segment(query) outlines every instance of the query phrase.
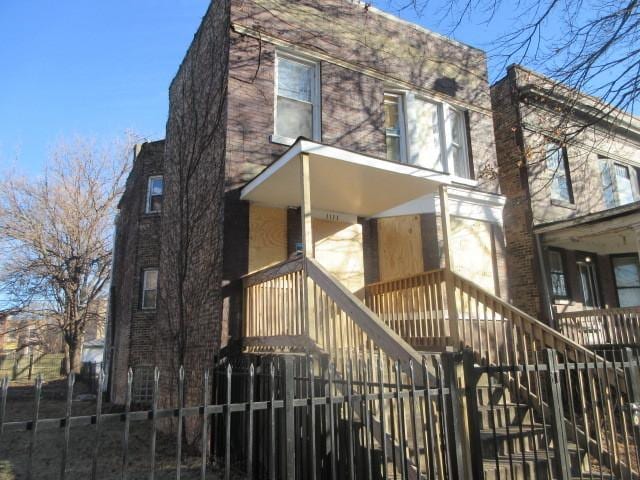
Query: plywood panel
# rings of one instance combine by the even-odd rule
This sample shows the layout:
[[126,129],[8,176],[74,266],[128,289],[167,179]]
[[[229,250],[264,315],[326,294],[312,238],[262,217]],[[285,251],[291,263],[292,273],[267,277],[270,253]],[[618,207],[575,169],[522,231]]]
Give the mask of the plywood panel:
[[315,256],[318,262],[337,278],[347,288],[352,292],[356,292],[364,287],[364,268],[363,255],[362,228],[360,224],[352,224],[336,222],[313,218],[312,223],[313,235],[315,246]]
[[286,210],[284,209],[266,207],[251,204],[250,208],[249,219],[249,272],[253,272],[286,260],[287,254],[286,219]]
[[486,222],[451,216],[451,248],[454,261],[454,270],[471,280],[490,292],[495,294],[495,287],[494,266],[492,248],[491,224]]
[[391,217],[378,219],[378,248],[380,281],[403,277],[424,271],[420,219],[419,215],[407,216]]

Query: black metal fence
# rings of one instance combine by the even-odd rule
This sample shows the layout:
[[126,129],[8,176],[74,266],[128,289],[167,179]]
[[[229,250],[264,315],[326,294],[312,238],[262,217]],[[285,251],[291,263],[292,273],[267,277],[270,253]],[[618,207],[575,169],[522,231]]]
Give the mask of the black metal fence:
[[[385,369],[374,361],[353,357],[344,375],[337,374],[333,365],[302,355],[252,355],[224,362],[202,376],[202,402],[198,405],[184,404],[184,370],[178,376],[178,401],[172,408],[159,408],[160,383],[157,369],[153,376],[153,400],[149,408],[135,409],[132,403],[133,372],[129,372],[125,408],[115,411],[104,405],[98,394],[93,413],[72,416],[74,377],[68,379],[64,416],[42,418],[41,412],[42,379],[36,380],[29,421],[7,418],[8,380],[2,384],[0,403],[0,441],[9,434],[12,442],[24,442],[24,478],[34,478],[40,436],[53,431],[60,444],[57,467],[49,478],[168,478],[166,464],[171,463],[171,478],[261,478],[348,479],[542,479],[639,478],[640,360],[639,352],[628,349],[601,352],[597,360],[572,358],[552,350],[533,352],[527,365],[476,365],[471,352],[425,356],[421,378],[416,378],[412,364]],[[84,468],[70,460],[77,445],[73,440],[83,432],[90,440]],[[117,457],[110,477],[103,466],[106,453],[103,436],[118,434],[107,452]],[[184,444],[186,429],[200,431],[198,456]],[[98,371],[98,390],[105,379]]]
[[[174,450],[176,479],[183,475],[184,426],[188,423],[202,432],[199,478],[207,478],[212,471],[226,479],[238,475],[250,478],[329,478],[334,479],[381,478],[456,478],[455,447],[449,426],[459,422],[451,406],[450,389],[445,385],[446,369],[437,356],[425,357],[424,365],[431,373],[418,380],[414,378],[412,365],[396,365],[395,371],[383,371],[381,365],[355,360],[350,362],[346,379],[337,375],[334,367],[304,356],[257,357],[223,363],[210,374],[206,371],[202,378],[203,403],[196,406],[184,405],[184,371],[180,371],[178,382],[178,402],[174,408],[158,408],[159,376],[155,371],[152,404],[149,409],[133,410],[131,400],[133,374],[129,371],[127,400],[122,412],[105,413],[99,395],[94,415],[71,416],[73,392],[75,377],[69,377],[65,417],[41,419],[39,411],[42,382],[40,378],[35,383],[32,419],[27,421],[7,421],[5,417],[8,381],[3,384],[0,417],[0,431],[4,434],[22,432],[28,453],[25,478],[31,478],[38,435],[47,430],[59,430],[63,442],[59,459],[59,478],[68,478],[70,445],[80,429],[91,429],[96,447],[86,461],[92,463],[87,478],[101,478],[100,436],[108,425],[118,425],[121,431],[119,472],[124,479],[132,468],[129,453],[133,439],[130,429],[137,424],[146,424],[147,478],[155,478],[157,454],[168,447]],[[160,448],[160,423],[171,421],[174,427],[174,436]],[[105,377],[99,372],[99,389]]]
[[523,479],[528,478],[553,479],[638,479],[640,474],[639,430],[640,418],[640,357],[635,350],[613,348],[607,351],[600,351],[598,358],[572,358],[565,353],[548,350],[532,352],[531,363],[524,365],[499,365],[482,366],[474,365],[472,357],[468,352],[464,358],[471,444],[479,447],[470,449],[473,478]]

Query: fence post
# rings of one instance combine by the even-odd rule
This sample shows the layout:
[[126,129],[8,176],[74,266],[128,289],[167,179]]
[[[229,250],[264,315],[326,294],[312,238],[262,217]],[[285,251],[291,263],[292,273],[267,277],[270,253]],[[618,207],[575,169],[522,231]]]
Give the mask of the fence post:
[[628,387],[628,395],[630,420],[632,425],[636,447],[640,446],[640,358],[634,355],[634,351],[627,346],[624,350],[624,358],[625,364],[624,369],[626,380]]
[[571,466],[567,442],[567,435],[564,421],[565,419],[563,408],[562,390],[556,352],[551,349],[545,349],[543,355],[545,363],[547,367],[547,386],[551,426],[559,478],[562,480],[570,480]]
[[452,463],[452,470],[451,475],[453,479],[464,480],[472,477],[469,429],[467,421],[468,415],[465,396],[461,394],[465,387],[464,371],[459,352],[449,352],[442,353],[442,359],[445,387],[449,389],[449,406],[446,413],[447,426],[446,433],[450,459]]
[[283,374],[284,382],[284,418],[285,426],[286,452],[284,456],[286,464],[282,466],[286,474],[286,480],[295,480],[295,468],[296,464],[295,453],[295,417],[294,402],[295,392],[294,361],[292,357],[288,355],[284,357],[284,370]]
[[32,376],[33,366],[33,354],[34,353],[30,352],[29,359],[28,376],[28,380],[31,380]]
[[482,451],[482,444],[480,432],[480,418],[478,409],[477,394],[477,382],[478,380],[474,360],[473,351],[467,348],[463,352],[463,365],[464,373],[467,419],[469,431],[469,445],[472,479],[480,480],[484,478],[483,460]]

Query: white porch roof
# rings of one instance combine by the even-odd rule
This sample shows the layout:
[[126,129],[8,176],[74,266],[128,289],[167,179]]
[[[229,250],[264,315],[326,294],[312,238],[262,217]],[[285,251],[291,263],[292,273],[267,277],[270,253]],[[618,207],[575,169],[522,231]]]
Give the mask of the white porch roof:
[[301,206],[302,198],[302,188],[300,154],[305,153],[309,154],[311,207],[315,210],[319,210],[344,213],[365,217],[369,217],[438,190],[439,185],[451,183],[448,175],[414,166],[380,159],[321,144],[303,139],[299,139],[280,158],[264,170],[244,187],[241,192],[241,199],[279,207]]
[[541,225],[534,228],[534,232],[542,235],[543,244],[573,250],[582,250],[602,254],[617,254],[635,251],[639,248],[640,216],[640,201],[626,205],[572,219]]

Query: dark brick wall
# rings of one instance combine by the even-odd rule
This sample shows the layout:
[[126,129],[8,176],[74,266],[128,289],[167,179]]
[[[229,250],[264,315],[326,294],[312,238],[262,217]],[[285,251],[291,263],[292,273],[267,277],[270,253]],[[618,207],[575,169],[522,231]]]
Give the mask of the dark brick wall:
[[160,213],[149,214],[145,213],[148,179],[151,175],[163,175],[164,141],[141,144],[135,158],[131,173],[128,178],[125,191],[119,203],[119,213],[116,225],[110,311],[111,315],[110,336],[112,361],[111,380],[111,400],[117,403],[123,403],[126,389],[126,373],[129,366],[154,365],[155,355],[153,342],[156,319],[155,311],[143,311],[140,307],[142,273],[145,268],[158,267],[160,250]]
[[515,306],[538,318],[548,318],[542,307],[542,293],[539,286],[539,262],[532,230],[532,214],[530,206],[526,164],[522,148],[522,140],[516,90],[512,70],[506,77],[491,88],[496,148],[498,161],[498,176],[502,193],[508,198],[503,212],[506,263],[508,274],[508,297]]

